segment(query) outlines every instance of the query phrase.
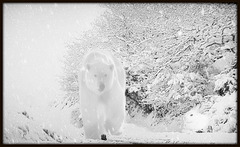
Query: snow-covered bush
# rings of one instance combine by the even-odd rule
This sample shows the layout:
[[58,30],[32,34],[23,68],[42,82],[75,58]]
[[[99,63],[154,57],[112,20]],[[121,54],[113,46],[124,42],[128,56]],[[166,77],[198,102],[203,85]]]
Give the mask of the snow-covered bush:
[[237,94],[238,93],[234,92],[231,94],[227,94],[224,96],[214,96],[214,103],[210,109],[209,112],[210,117],[211,115],[211,123],[214,132],[218,132],[218,131],[230,133],[238,131],[237,130]]
[[72,109],[71,116],[71,125],[72,123],[75,127],[79,128],[82,128],[83,126],[83,124],[81,112],[79,107],[75,108],[73,111]]
[[216,81],[215,82],[215,86],[214,91],[216,91],[219,95],[223,96],[227,94],[227,93],[230,94],[235,91],[237,90],[237,82],[235,78],[234,80],[234,76],[233,78],[231,73],[232,72],[225,74],[220,74],[215,76]]
[[66,72],[61,81],[63,89],[66,93],[65,101],[72,101],[71,105],[78,102],[78,96],[77,71],[78,67],[81,63],[82,56],[89,50],[97,48],[111,50],[115,56],[121,60],[126,70],[127,80],[127,87],[126,92],[127,104],[126,108],[128,113],[133,117],[133,113],[155,114],[158,121],[165,119],[171,120],[181,116],[197,104],[208,105],[208,109],[214,101],[208,100],[218,94],[223,95],[237,91],[236,84],[236,74],[234,75],[233,69],[236,68],[236,21],[236,5],[232,4],[105,4],[106,11],[93,25],[93,29],[85,33],[82,38],[67,46],[68,50],[65,61],[65,70]]

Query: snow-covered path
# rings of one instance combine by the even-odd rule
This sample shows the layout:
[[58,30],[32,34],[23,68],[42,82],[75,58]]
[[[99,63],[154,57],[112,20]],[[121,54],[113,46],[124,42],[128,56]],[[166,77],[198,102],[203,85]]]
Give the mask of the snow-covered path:
[[[148,129],[132,124],[128,123],[124,124],[124,130],[122,135],[118,136],[108,136],[107,141],[99,140],[84,139],[83,133],[82,129],[76,128],[71,125],[61,125],[65,123],[63,122],[56,121],[55,124],[45,124],[48,122],[39,122],[35,119],[28,115],[21,113],[10,114],[12,113],[8,114],[14,116],[12,117],[6,118],[4,128],[4,143],[10,144],[15,143],[19,144],[24,143],[37,144],[35,143],[54,144],[60,143],[67,144],[77,144],[81,143],[86,144],[90,143],[97,144],[149,144],[147,143],[154,144],[188,144],[188,143],[192,144],[197,143],[197,144],[208,143],[217,143],[215,144],[224,143],[236,143],[237,139],[237,133],[193,133],[191,134],[175,132],[166,132],[162,133],[149,131]],[[56,126],[57,123],[60,126]]]
[[86,140],[82,142],[85,143],[108,143],[119,144],[117,143],[126,144],[190,144],[196,144],[194,143],[200,144],[205,143],[210,144],[208,143],[225,144],[229,144],[236,143],[237,139],[237,134],[235,133],[189,133],[170,132],[166,132],[162,133],[152,132],[143,127],[139,127],[133,124],[125,124],[123,134],[119,136],[110,136],[107,141],[92,141]]
[[77,128],[71,124],[71,113],[74,108],[70,109],[60,109],[48,107],[37,107],[37,105],[32,105],[30,108],[23,104],[22,106],[18,104],[5,101],[6,102],[4,111],[3,124],[3,143],[10,144],[20,144],[25,143],[36,144],[40,143],[49,144],[56,144],[60,143],[67,144],[86,144],[90,143],[111,144],[143,144],[147,143],[154,144],[186,144],[190,143],[191,144],[196,143],[200,144],[205,143],[217,143],[215,144],[224,143],[237,143],[237,133],[194,133],[166,132],[161,132],[151,131],[144,127],[139,126],[134,123],[130,123],[132,121],[127,121],[128,123],[125,123],[123,127],[123,133],[119,136],[107,136],[107,141],[101,140],[93,140],[84,138],[84,133],[82,128]]

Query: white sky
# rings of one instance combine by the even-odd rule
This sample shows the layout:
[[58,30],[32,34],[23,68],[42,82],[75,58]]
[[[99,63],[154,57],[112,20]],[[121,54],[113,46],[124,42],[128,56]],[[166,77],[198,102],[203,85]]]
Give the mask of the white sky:
[[74,37],[80,36],[82,31],[92,28],[91,27],[90,23],[102,13],[104,9],[95,4],[85,4],[81,3],[77,4],[19,4],[14,4],[4,4],[3,24],[4,38],[3,42],[4,72],[4,100],[9,99],[12,97],[19,97],[21,101],[36,102],[54,98],[58,92],[59,86],[57,80],[57,76],[61,75],[63,56],[66,50],[65,45],[69,42],[74,41]]

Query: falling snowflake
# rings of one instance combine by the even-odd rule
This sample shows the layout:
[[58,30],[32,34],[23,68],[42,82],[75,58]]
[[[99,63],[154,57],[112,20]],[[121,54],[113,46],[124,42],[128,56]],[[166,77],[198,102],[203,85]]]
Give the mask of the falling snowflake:
[[50,25],[48,23],[47,25],[47,29],[50,29]]
[[201,13],[204,17],[204,12],[205,14],[204,9],[204,8],[202,8]]
[[52,15],[55,13],[51,10],[50,13]]
[[58,4],[56,3],[54,3],[54,7],[57,8],[58,6]]
[[177,34],[179,35],[177,36],[181,36],[183,34],[181,30],[180,31],[179,30]]
[[42,13],[43,11],[42,6],[39,7],[39,8]]
[[27,62],[27,60],[25,58],[23,61],[23,64],[26,64]]

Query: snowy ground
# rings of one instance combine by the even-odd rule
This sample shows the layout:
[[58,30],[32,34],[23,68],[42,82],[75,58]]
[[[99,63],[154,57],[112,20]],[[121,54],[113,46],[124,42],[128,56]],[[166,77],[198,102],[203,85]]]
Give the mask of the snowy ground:
[[35,106],[27,107],[21,107],[13,103],[5,105],[4,114],[4,132],[3,139],[4,143],[8,144],[37,143],[47,143],[54,144],[58,143],[69,144],[90,143],[111,144],[140,144],[144,143],[159,144],[176,144],[212,143],[220,144],[223,143],[237,143],[237,133],[192,133],[166,132],[153,132],[146,128],[138,126],[132,123],[126,123],[124,126],[124,131],[122,135],[118,136],[109,136],[107,141],[98,140],[94,140],[84,139],[83,132],[82,128],[77,128],[73,126],[70,122],[70,117],[71,109],[60,110],[55,108],[45,107],[40,108]]

